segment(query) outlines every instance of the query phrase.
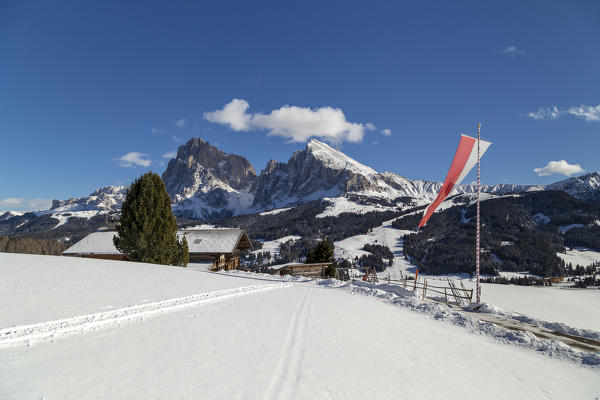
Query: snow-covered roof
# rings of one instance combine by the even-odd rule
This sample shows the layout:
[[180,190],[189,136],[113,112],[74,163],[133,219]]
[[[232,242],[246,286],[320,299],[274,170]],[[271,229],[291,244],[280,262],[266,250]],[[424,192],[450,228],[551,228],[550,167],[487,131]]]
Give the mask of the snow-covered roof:
[[63,254],[121,254],[121,252],[114,247],[113,238],[117,233],[114,231],[98,231],[90,234],[63,252]]
[[[232,253],[235,249],[244,250],[252,248],[250,241],[244,230],[238,229],[201,229],[197,230],[178,231],[177,234],[180,239],[185,233],[188,244],[188,249],[190,253],[212,254],[219,253]],[[116,231],[98,231],[90,234],[63,252],[63,254],[122,254],[114,245],[113,238],[116,234]]]
[[203,253],[207,254],[222,253],[232,253],[235,249],[244,250],[252,248],[249,240],[244,230],[240,229],[200,229],[196,230],[179,231],[177,236],[181,237],[184,233],[188,244],[189,253]]
[[283,264],[270,267],[270,269],[275,271],[279,271],[286,268],[291,268],[314,267],[314,268],[331,265],[334,262],[325,262],[309,263],[305,263],[291,262],[289,263]]

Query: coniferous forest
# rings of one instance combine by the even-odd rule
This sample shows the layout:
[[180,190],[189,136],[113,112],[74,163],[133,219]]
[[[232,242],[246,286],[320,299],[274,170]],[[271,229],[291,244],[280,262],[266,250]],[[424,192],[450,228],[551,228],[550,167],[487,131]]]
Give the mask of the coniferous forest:
[[[531,192],[522,196],[498,198],[481,202],[481,273],[494,275],[499,271],[525,271],[542,276],[564,276],[565,264],[555,253],[565,251],[566,247],[586,247],[600,252],[600,204],[575,200],[563,191]],[[407,235],[404,242],[405,253],[423,272],[432,274],[451,273],[474,273],[475,253],[476,205],[467,206],[459,205],[434,214],[427,224],[419,233]],[[423,213],[418,213],[397,219],[392,226],[401,229],[415,229]]]

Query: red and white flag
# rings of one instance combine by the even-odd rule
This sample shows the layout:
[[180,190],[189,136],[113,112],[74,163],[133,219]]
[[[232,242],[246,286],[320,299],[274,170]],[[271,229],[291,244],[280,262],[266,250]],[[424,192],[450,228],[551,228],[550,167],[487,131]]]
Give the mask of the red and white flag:
[[[448,173],[441,189],[437,197],[426,209],[423,217],[418,226],[419,228],[425,225],[437,208],[453,190],[455,186],[459,185],[473,167],[477,162],[477,139],[466,135],[461,135],[459,145]],[[491,144],[491,142],[480,140],[480,159]]]

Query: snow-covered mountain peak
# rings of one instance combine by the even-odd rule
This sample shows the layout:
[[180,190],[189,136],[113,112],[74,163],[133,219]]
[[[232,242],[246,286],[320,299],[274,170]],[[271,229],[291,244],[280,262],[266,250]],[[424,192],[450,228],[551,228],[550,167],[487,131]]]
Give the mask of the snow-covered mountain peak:
[[95,210],[102,211],[110,211],[119,210],[125,198],[127,186],[105,186],[97,189],[89,195],[79,198],[71,198],[67,200],[53,200],[51,210],[39,212],[42,214],[51,213],[85,211]]
[[253,197],[249,192],[257,177],[254,168],[244,157],[234,154],[228,154],[200,138],[192,138],[184,145],[180,146],[176,158],[170,160],[167,168],[162,175],[168,193],[175,204],[175,211],[185,216],[199,218],[207,218],[219,215],[223,210],[227,214],[231,214],[233,210],[246,211],[252,203]]
[[340,151],[333,148],[325,143],[324,143],[313,138],[307,145],[305,150],[307,154],[312,154],[317,159],[323,162],[329,168],[341,170],[342,169],[347,169],[363,175],[370,175],[377,174],[377,172],[371,168],[353,159]]
[[570,194],[571,196],[585,200],[600,200],[600,172],[593,172],[588,174],[570,178],[546,186],[545,190],[561,190]]

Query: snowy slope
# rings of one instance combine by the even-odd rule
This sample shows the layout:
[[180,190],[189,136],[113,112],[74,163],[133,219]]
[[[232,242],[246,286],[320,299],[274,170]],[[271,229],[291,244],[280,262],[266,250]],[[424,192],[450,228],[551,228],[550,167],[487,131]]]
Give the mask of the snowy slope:
[[416,267],[405,259],[403,249],[403,236],[415,232],[396,229],[392,227],[393,220],[385,221],[381,226],[373,228],[368,234],[353,236],[340,241],[334,242],[336,258],[345,258],[350,260],[368,253],[362,249],[365,244],[375,244],[387,246],[391,250],[394,255],[393,265],[387,268],[383,273],[379,274],[380,277],[399,279],[401,274],[414,273]]
[[[470,330],[365,296],[349,295],[346,291],[309,283],[279,284],[279,288],[265,288],[278,283],[249,275],[217,274],[172,267],[83,259],[0,254],[0,270],[3,274],[0,289],[13,300],[0,308],[0,329],[11,325],[67,318],[67,325],[80,321],[75,316],[114,309],[132,311],[132,303],[159,312],[145,314],[56,337],[48,337],[29,346],[18,344],[0,347],[0,398],[38,399],[43,398],[198,398],[331,399],[398,398],[455,398],[468,399],[525,398],[529,399],[592,398],[600,392],[600,369],[585,368],[520,347],[503,344],[485,335],[473,335]],[[212,301],[182,303],[182,296],[203,294]],[[173,298],[179,301],[169,310],[167,300]],[[263,291],[242,288],[265,286]],[[224,297],[223,293],[239,295]]]
[[272,257],[277,257],[280,253],[280,248],[282,243],[286,243],[289,241],[293,241],[301,239],[301,236],[295,235],[289,235],[275,240],[269,241],[262,241],[263,248],[253,251],[254,254],[265,252],[270,252]]
[[560,253],[556,254],[565,261],[566,264],[571,263],[574,268],[576,265],[585,266],[583,267],[590,265],[594,263],[600,262],[600,253],[589,249],[581,248],[577,248],[570,250],[566,249],[566,254]]
[[317,218],[332,217],[336,217],[343,213],[362,214],[370,212],[376,212],[395,211],[399,209],[397,207],[385,206],[377,204],[369,205],[359,204],[350,200],[346,197],[340,196],[341,197],[327,198],[322,199],[331,204],[321,213],[315,216]]

